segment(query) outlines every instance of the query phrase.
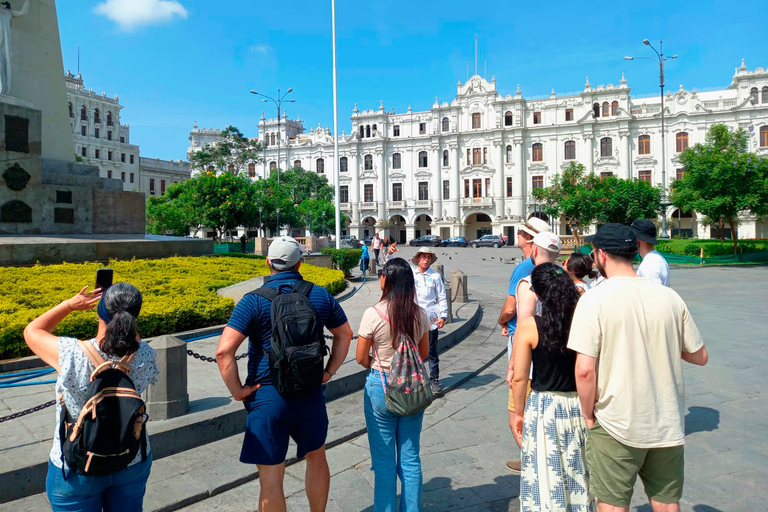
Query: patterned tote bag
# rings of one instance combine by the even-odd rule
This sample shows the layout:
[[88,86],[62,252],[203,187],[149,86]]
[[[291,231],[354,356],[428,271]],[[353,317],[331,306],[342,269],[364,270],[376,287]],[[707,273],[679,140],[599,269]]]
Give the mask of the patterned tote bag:
[[[393,413],[400,416],[410,416],[423,411],[433,402],[434,398],[427,376],[427,371],[415,344],[409,336],[402,335],[395,349],[395,354],[391,365],[388,385],[385,385],[383,373],[379,371],[384,392],[387,408]],[[374,306],[377,313],[392,326],[390,319]],[[381,363],[374,344],[374,353],[381,369]]]

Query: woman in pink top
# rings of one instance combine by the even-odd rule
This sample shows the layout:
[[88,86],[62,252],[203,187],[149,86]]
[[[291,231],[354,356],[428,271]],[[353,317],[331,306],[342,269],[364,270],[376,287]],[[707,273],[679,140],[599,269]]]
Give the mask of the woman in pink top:
[[415,303],[415,283],[410,265],[401,257],[387,262],[379,272],[382,300],[375,306],[366,310],[361,321],[356,354],[358,363],[370,369],[364,392],[364,408],[375,481],[374,490],[374,512],[395,512],[397,500],[397,478],[400,478],[402,490],[400,512],[417,512],[421,510],[422,485],[423,481],[419,451],[423,412],[408,416],[399,416],[389,411],[386,405],[382,376],[387,381],[397,341],[405,334],[418,344],[419,353],[424,360],[428,357],[429,345],[428,337],[429,327],[427,313]]

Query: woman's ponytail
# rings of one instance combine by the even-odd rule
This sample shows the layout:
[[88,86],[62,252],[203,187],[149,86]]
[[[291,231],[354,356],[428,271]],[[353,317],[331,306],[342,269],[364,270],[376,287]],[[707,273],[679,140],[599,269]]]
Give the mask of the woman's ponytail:
[[107,290],[102,297],[103,306],[100,310],[105,310],[107,318],[101,317],[107,324],[105,336],[101,343],[102,350],[109,355],[121,357],[135,352],[139,349],[137,318],[142,306],[142,297],[140,291],[133,285],[126,283],[116,283]]

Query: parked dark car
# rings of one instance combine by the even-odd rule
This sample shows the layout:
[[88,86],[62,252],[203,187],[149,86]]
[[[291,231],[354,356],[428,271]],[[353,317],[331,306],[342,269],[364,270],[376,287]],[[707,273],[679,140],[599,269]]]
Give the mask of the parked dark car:
[[414,239],[409,242],[409,245],[413,247],[423,246],[427,246],[438,247],[442,246],[442,241],[439,236],[431,235],[425,235],[418,238]]
[[447,247],[451,246],[462,247],[468,247],[469,243],[467,239],[464,237],[459,236],[455,236],[450,238],[443,241],[443,246]]
[[370,246],[374,237],[372,236],[367,236],[362,239],[364,244]]
[[471,241],[470,244],[473,248],[482,247],[490,247],[497,248],[501,247],[505,245],[505,241],[501,236],[497,235],[484,235],[478,239]]

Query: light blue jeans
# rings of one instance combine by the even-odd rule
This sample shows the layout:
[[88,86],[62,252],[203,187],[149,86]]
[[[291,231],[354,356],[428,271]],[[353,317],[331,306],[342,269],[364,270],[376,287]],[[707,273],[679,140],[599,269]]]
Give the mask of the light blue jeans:
[[[397,477],[401,482],[400,512],[417,512],[421,510],[422,487],[423,481],[420,457],[420,438],[424,412],[404,417],[393,414],[387,408],[379,371],[371,369],[367,378],[364,396],[364,409],[370,449],[375,480],[374,491],[374,512],[395,512],[397,508]],[[384,382],[388,381],[388,374],[384,372]]]
[[131,465],[122,470],[107,476],[92,476],[80,475],[73,471],[68,471],[65,480],[61,468],[57,468],[50,460],[46,482],[46,488],[48,499],[54,512],[102,512],[140,512],[152,463],[152,455],[148,452],[146,461]]

